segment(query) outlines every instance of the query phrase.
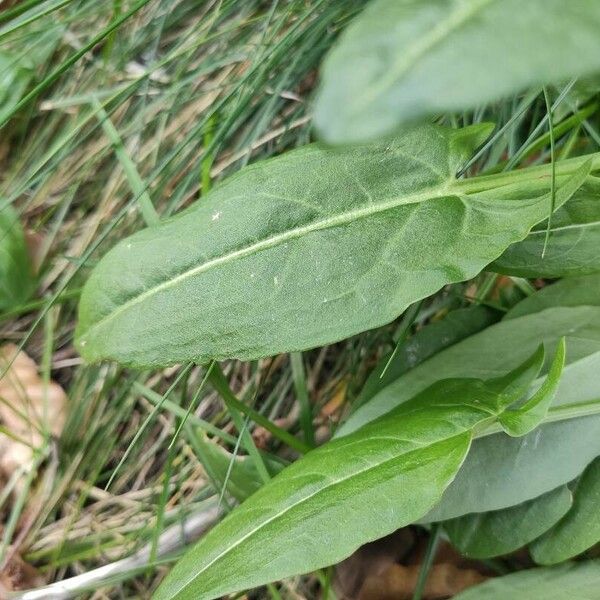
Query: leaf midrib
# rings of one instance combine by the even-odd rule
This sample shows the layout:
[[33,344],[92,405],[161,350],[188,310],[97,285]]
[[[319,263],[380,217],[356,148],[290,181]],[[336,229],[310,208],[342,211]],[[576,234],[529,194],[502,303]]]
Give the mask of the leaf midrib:
[[[397,454],[389,458],[368,467],[352,473],[346,477],[338,479],[308,495],[303,497],[296,502],[287,506],[282,510],[262,522],[220,553],[200,570],[195,572],[192,578],[178,589],[177,594],[183,590],[218,561],[231,552],[242,543],[275,520],[321,493],[346,482],[351,479],[358,477],[374,469],[379,468],[401,457],[405,457],[422,449],[418,447],[401,454]],[[443,443],[462,436],[466,433],[474,430],[474,426],[458,433],[447,437],[443,437],[427,445],[420,445],[430,448],[438,444]],[[488,413],[480,408],[482,407],[475,407],[479,409],[489,418]]]
[[244,247],[206,261],[187,270],[127,300],[92,325],[82,335],[82,339],[90,332],[99,328],[122,313],[156,294],[200,273],[205,272],[212,268],[262,251],[314,232],[340,226],[384,212],[404,205],[415,204],[431,199],[457,195],[459,184],[453,189],[453,184],[458,184],[457,180],[453,178],[430,188],[426,188],[418,193],[405,195],[390,201],[373,205],[369,204],[360,208],[294,228],[264,239]]
[[407,73],[414,65],[420,59],[430,50],[444,41],[449,35],[462,26],[488,5],[497,0],[474,0],[475,4],[465,7],[461,7],[449,14],[447,18],[440,22],[424,36],[410,49],[395,53],[398,59],[376,85],[374,85],[363,91],[360,101],[353,109],[357,114],[370,105],[380,96],[388,92],[391,87],[397,83],[398,79]]

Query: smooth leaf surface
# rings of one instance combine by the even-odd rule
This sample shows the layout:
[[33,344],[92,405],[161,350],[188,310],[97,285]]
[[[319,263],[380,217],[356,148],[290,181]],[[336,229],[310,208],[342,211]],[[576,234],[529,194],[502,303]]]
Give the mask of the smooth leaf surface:
[[545,236],[547,227],[545,222],[536,226],[524,240],[510,246],[505,252],[490,268],[501,273],[523,277],[543,277],[552,278],[583,275],[600,271],[600,191],[598,183],[584,185],[569,202],[564,205],[553,215],[548,243],[545,254],[543,254]]
[[[176,566],[155,595],[155,599],[199,600],[212,598],[332,564],[348,556],[360,545],[383,536],[419,518],[437,501],[458,470],[469,448],[474,430],[490,424],[514,398],[523,394],[543,362],[543,353],[537,352],[511,373],[495,380],[459,379],[440,381],[387,415],[357,432],[312,451],[290,466],[259,490],[206,535]],[[351,519],[352,527],[339,527]]]
[[421,0],[374,0],[345,31],[324,62],[315,111],[315,124],[321,136],[329,143],[354,143],[390,133],[401,124],[435,114],[470,109],[537,85],[565,80],[600,71],[600,40],[597,35],[600,24],[600,3],[594,0]]
[[[456,376],[490,378],[512,368],[520,362],[542,341],[548,350],[554,349],[561,338],[566,337],[567,350],[566,363],[553,407],[600,398],[600,382],[596,374],[600,369],[600,308],[590,306],[550,308],[539,313],[503,321],[446,349],[400,377],[352,415],[338,432],[339,437],[349,433],[406,401],[436,380]],[[523,438],[513,439],[502,433],[475,440],[470,453],[452,485],[446,491],[440,504],[426,517],[426,521],[442,521],[470,513],[497,510],[525,502],[571,481],[600,453],[600,416],[589,416],[568,421],[545,424]]]
[[576,484],[574,491],[574,500],[572,508],[553,528],[530,546],[530,552],[537,563],[546,565],[558,563],[567,560],[580,554],[600,541],[600,458],[590,464]]
[[488,580],[482,584],[473,587],[455,596],[453,600],[593,600],[597,600],[600,587],[600,561],[589,561],[582,563],[568,563],[559,567],[531,569]]
[[[31,264],[23,230],[17,214],[9,205],[0,209],[0,310],[15,308],[29,299],[35,287],[35,283]],[[2,200],[0,200],[0,206],[2,206]]]
[[509,553],[521,548],[547,531],[570,509],[573,501],[572,495],[567,486],[562,486],[533,500],[502,510],[471,514],[444,522],[443,526],[452,544],[464,555],[472,558],[485,559]]
[[[428,126],[419,127],[390,142],[337,151],[312,145],[245,169],[213,190],[208,197],[179,215],[122,241],[100,261],[82,292],[76,347],[89,362],[109,358],[137,367],[229,358],[251,359],[330,343],[391,321],[410,304],[437,291],[446,284],[471,278],[547,215],[549,203],[549,171],[542,169],[524,170],[498,180],[507,184],[498,186],[494,178],[455,180],[454,172],[490,132],[487,124],[459,130]],[[590,160],[567,163],[571,174],[561,172],[557,204],[562,204],[580,187],[590,170]]]
[[565,307],[586,306],[600,306],[600,274],[591,275],[564,279],[545,287],[536,293],[524,299],[515,306],[505,315],[504,320],[511,319],[538,312],[547,308],[561,306]]

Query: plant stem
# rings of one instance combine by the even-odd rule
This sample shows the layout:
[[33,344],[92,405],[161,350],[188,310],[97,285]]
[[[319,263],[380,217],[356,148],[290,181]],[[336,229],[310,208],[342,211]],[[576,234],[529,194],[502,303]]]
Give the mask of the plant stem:
[[[552,178],[553,165],[547,164],[495,174],[484,175],[457,181],[451,186],[466,194],[489,191],[502,186],[528,181],[541,181]],[[600,152],[556,162],[554,167],[557,178],[571,175],[589,161],[591,165],[591,171],[600,170]]]
[[546,86],[543,89],[548,115],[548,122],[550,139],[551,157],[551,198],[549,215],[545,235],[544,243],[542,251],[542,258],[544,258],[549,240],[553,213],[555,212],[556,190],[556,177],[555,144],[553,118],[553,111],[549,97],[549,96]]
[[[600,414],[600,399],[596,399],[588,401],[563,405],[550,408],[546,416],[542,421],[540,425],[563,421]],[[499,423],[495,422],[484,429],[474,434],[474,439],[485,437],[504,431]]]
[[436,554],[438,545],[440,540],[441,526],[438,522],[432,525],[425,555],[420,569],[418,578],[413,595],[413,600],[421,600],[427,579]]

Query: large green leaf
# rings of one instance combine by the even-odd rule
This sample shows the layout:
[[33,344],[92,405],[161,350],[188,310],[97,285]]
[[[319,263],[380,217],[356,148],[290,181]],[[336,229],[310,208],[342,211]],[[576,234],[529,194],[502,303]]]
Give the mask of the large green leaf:
[[510,246],[500,258],[494,262],[491,268],[499,272],[522,277],[559,277],[581,275],[600,271],[600,191],[597,184],[586,183],[576,195],[553,215],[548,243],[545,254],[543,254],[547,222],[541,223],[522,241]]
[[0,310],[11,309],[25,302],[31,295],[35,287],[35,281],[23,230],[18,215],[9,205],[3,207],[3,202],[0,198]]
[[[76,345],[87,360],[114,359],[130,365],[145,366],[233,357],[249,359],[326,344],[391,321],[412,302],[434,293],[444,285],[474,276],[513,242],[524,238],[532,226],[547,215],[549,203],[549,172],[535,168],[493,178],[455,180],[454,172],[491,131],[486,124],[459,130],[430,126],[417,127],[393,142],[337,151],[312,145],[250,167],[220,185],[207,198],[177,216],[122,241],[100,261],[82,292]],[[567,200],[582,184],[592,163],[586,160],[566,163],[570,174],[560,171],[558,205]]]
[[[290,466],[259,490],[204,537],[176,566],[155,595],[155,599],[199,600],[212,598],[332,564],[346,557],[362,544],[383,536],[417,519],[430,509],[456,474],[469,448],[473,432],[492,423],[507,406],[523,395],[543,363],[543,353],[538,351],[509,375],[494,380],[460,379],[440,381],[387,415],[357,432],[315,450]],[[340,526],[350,521],[352,526]]]
[[444,528],[454,546],[465,556],[481,559],[494,557],[512,552],[524,546],[547,531],[568,511],[572,504],[572,495],[567,486],[562,486],[535,499],[507,509],[467,515],[444,522]]
[[[518,505],[497,511],[470,514],[448,521],[448,532],[454,544],[464,553],[477,558],[485,558],[510,552],[531,541],[545,532],[559,519],[562,508],[566,506],[565,511],[571,505],[571,495],[569,491],[569,503],[565,504],[566,486],[558,489]],[[548,287],[524,300],[504,318],[512,318],[512,311],[518,316],[535,313],[541,309],[565,304],[571,306],[591,304],[600,305],[600,293],[593,293],[600,281],[600,276],[575,278]],[[581,495],[588,487],[581,488],[579,503],[583,502]]]
[[[561,337],[567,336],[567,351],[566,364],[553,407],[562,406],[600,398],[600,381],[597,376],[600,366],[600,308],[591,306],[550,308],[539,313],[503,321],[446,349],[400,377],[352,415],[340,429],[338,435],[347,434],[401,404],[437,380],[454,376],[490,378],[519,364],[542,340],[547,348],[553,348]],[[470,513],[497,510],[527,501],[573,480],[600,452],[600,416],[590,416],[569,421],[546,424],[523,438],[513,439],[501,433],[476,440],[458,476],[445,493],[441,503],[426,517],[428,521],[446,520]]]
[[530,550],[534,560],[540,564],[555,564],[573,557],[583,552],[600,541],[600,459],[596,459],[587,468],[575,486],[573,507],[553,528],[530,546]]
[[596,600],[600,595],[600,561],[589,561],[584,563],[568,563],[559,567],[531,569],[492,579],[454,596],[454,600],[584,600]]
[[356,142],[390,133],[401,124],[433,114],[474,108],[532,86],[600,71],[600,3],[594,0],[400,0],[374,0],[346,30],[325,61],[322,71],[322,82],[317,98],[315,116],[317,129],[326,141],[336,143]]
[[521,301],[506,314],[504,319],[511,319],[538,312],[547,308],[561,306],[600,306],[600,274],[590,275],[565,279],[546,287],[534,294]]

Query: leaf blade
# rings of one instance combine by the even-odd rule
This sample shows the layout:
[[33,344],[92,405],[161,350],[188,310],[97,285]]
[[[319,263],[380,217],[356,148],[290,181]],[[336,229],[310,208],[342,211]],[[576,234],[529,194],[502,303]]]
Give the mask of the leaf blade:
[[600,541],[600,519],[598,515],[598,506],[600,499],[600,459],[595,459],[586,469],[574,489],[574,501],[571,510],[547,533],[530,545],[530,551],[533,558],[538,564],[547,565],[555,564],[574,557],[580,554]]
[[[120,243],[101,260],[82,292],[76,342],[81,353],[89,362],[109,358],[140,367],[229,358],[253,359],[288,351],[303,350],[339,340],[391,321],[409,305],[452,282],[471,278],[495,258],[515,239],[522,239],[534,224],[546,217],[548,186],[537,171],[524,183],[478,192],[463,193],[464,182],[455,180],[453,170],[489,132],[488,126],[475,126],[461,131],[423,125],[393,142],[340,151],[312,146],[250,167],[213,190],[205,200],[158,226],[141,231]],[[590,167],[589,161],[560,181],[557,204],[566,201],[585,180]]]
[[535,429],[546,416],[557,391],[564,366],[566,349],[565,339],[563,336],[559,341],[553,361],[548,371],[548,375],[540,387],[526,403],[518,408],[506,411],[499,417],[499,421],[506,433],[514,437],[520,437],[529,433]]
[[555,568],[541,568],[522,571],[498,578],[491,579],[484,583],[473,587],[455,596],[455,600],[504,600],[509,597],[513,600],[561,600],[568,598],[575,600],[589,600],[595,597],[600,586],[600,561],[589,561],[582,563],[568,563]]
[[544,533],[559,521],[572,506],[573,499],[569,489],[564,485],[537,498],[510,508],[484,513],[469,514],[443,523],[443,527],[449,536],[451,543],[463,554],[471,558],[483,559],[491,558],[516,551]]
[[[503,321],[441,352],[404,374],[357,411],[341,426],[336,435],[344,435],[401,403],[438,378],[465,376],[488,378],[497,376],[498,371],[511,369],[541,342],[550,350],[565,335],[569,352],[554,406],[600,398],[600,390],[595,373],[600,364],[600,308],[591,306],[552,307],[537,313]],[[456,478],[446,491],[440,504],[423,520],[429,522],[450,519],[469,513],[503,509],[534,498],[576,478],[590,461],[600,454],[600,419],[597,415],[565,422],[545,424],[523,438],[515,439],[500,433],[475,440],[469,454]]]
[[[453,478],[467,454],[474,430],[494,420],[503,409],[502,401],[539,359],[539,351],[507,376],[489,381],[474,379],[455,379],[438,382],[394,411],[359,431],[314,450],[290,466],[259,490],[200,541],[176,566],[156,594],[155,599],[199,600],[212,598],[332,564],[346,557],[359,546],[389,533],[415,520],[432,506]],[[337,524],[347,519],[349,514],[354,515],[353,527],[340,530]],[[323,545],[324,534],[329,542]],[[378,511],[370,510],[375,503]]]
[[[315,125],[323,139],[331,143],[354,143],[391,133],[400,125],[432,115],[473,108],[534,86],[592,73],[600,69],[600,43],[593,33],[600,25],[600,10],[594,0],[576,0],[567,4],[559,0],[530,0],[525,4],[517,0],[459,0],[440,2],[417,0],[377,0],[369,5],[346,30],[325,60],[315,110]],[[506,30],[511,32],[511,45],[506,45]],[[555,43],[549,46],[547,37],[552,37]]]
[[29,299],[35,288],[35,279],[23,229],[17,214],[10,205],[2,207],[2,199],[0,201],[0,310],[11,309],[15,308]]
[[537,225],[525,239],[512,245],[491,265],[491,269],[504,274],[522,277],[541,277],[552,278],[580,276],[600,271],[600,259],[597,249],[600,242],[600,191],[597,184],[586,183],[566,204],[553,214],[549,240],[546,252],[542,257],[546,224]]

